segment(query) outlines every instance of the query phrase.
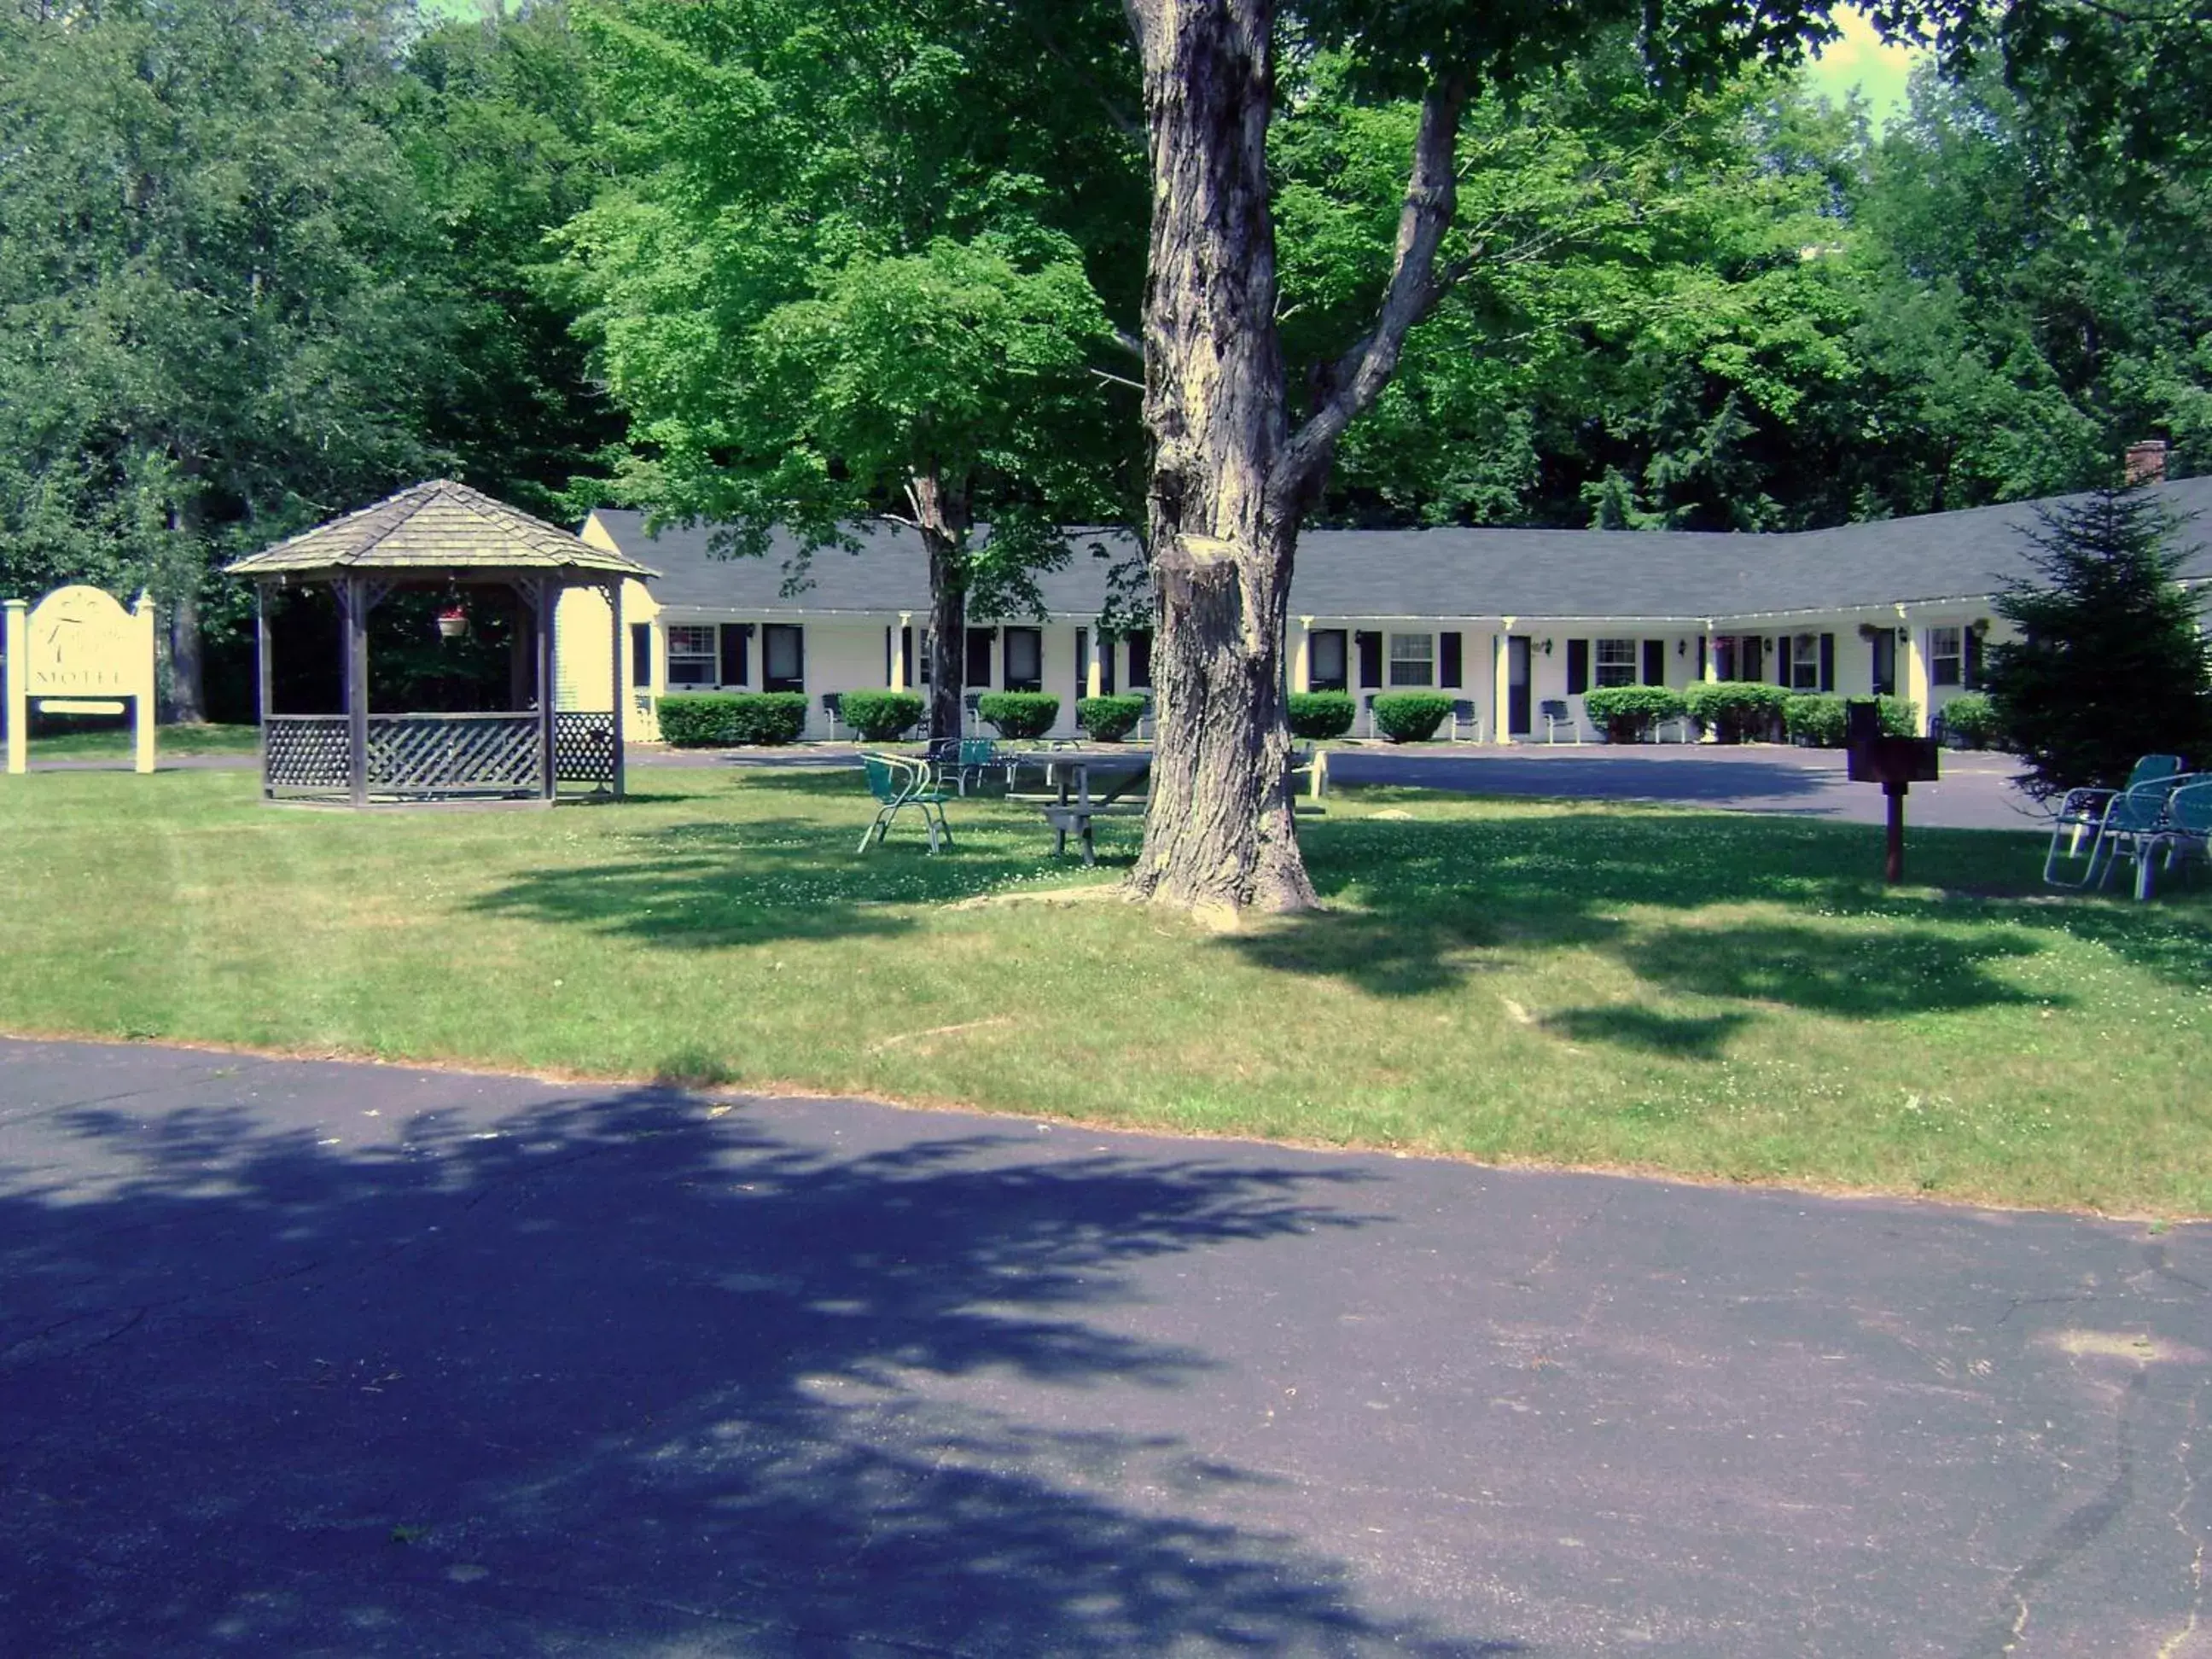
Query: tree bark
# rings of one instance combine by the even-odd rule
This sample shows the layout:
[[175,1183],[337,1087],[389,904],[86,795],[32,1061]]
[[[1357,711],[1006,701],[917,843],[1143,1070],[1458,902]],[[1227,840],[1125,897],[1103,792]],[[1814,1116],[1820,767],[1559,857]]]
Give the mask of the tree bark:
[[1129,884],[1135,896],[1200,911],[1297,912],[1317,902],[1297,842],[1288,777],[1283,644],[1298,507],[1270,486],[1287,438],[1284,366],[1275,323],[1276,273],[1265,145],[1273,97],[1272,7],[1266,0],[1131,0],[1142,58],[1154,198],[1144,319],[1147,425],[1152,444],[1146,518],[1158,603],[1152,662],[1158,732],[1144,845]]
[[1315,406],[1292,432],[1276,313],[1277,279],[1266,146],[1273,100],[1273,0],[1124,0],[1141,58],[1154,198],[1144,317],[1147,424],[1152,447],[1146,520],[1158,607],[1152,666],[1158,731],[1144,846],[1129,884],[1134,896],[1206,912],[1294,912],[1317,904],[1297,842],[1289,772],[1284,641],[1297,529],[1322,488],[1345,426],[1373,402],[1395,370],[1406,335],[1456,276],[1437,275],[1437,254],[1455,207],[1454,153],[1468,82],[1448,70],[1429,85],[1401,210],[1392,274],[1370,330],[1316,379]]
[[972,510],[966,490],[948,490],[935,471],[917,472],[908,485],[908,498],[928,556],[931,605],[929,625],[931,679],[928,700],[928,731],[932,740],[957,740],[962,732],[969,575],[967,546]]
[[169,603],[167,629],[170,720],[179,723],[204,723],[206,716],[204,682],[204,652],[198,594],[204,550],[199,541],[200,519],[197,483],[198,470],[188,459],[179,465],[185,483],[169,512],[169,529],[190,553],[190,567],[180,570],[180,584]]

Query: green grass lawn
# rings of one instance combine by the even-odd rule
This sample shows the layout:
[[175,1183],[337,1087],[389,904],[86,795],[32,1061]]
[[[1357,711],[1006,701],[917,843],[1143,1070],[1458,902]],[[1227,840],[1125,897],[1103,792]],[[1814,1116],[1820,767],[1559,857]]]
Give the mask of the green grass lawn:
[[[66,729],[34,733],[28,744],[31,760],[114,760],[127,763],[132,754],[131,732],[127,719],[95,726],[86,724]],[[197,724],[158,726],[156,732],[156,758],[257,753],[258,728],[251,725]]]
[[1878,830],[1802,820],[1609,805],[1468,800],[1413,792],[1347,791],[1305,837],[1329,913],[1218,937],[1102,892],[1134,849],[1133,824],[1102,830],[1102,868],[1054,863],[1035,815],[998,802],[956,803],[957,851],[927,858],[913,825],[863,858],[853,851],[871,807],[849,773],[642,771],[644,797],[620,805],[368,813],[264,807],[247,774],[179,771],[150,777],[61,772],[0,781],[0,1030],[213,1042],[294,1051],[876,1095],[1135,1126],[2171,1215],[2212,1213],[2212,906],[2199,890],[2148,906],[2041,891],[2039,837],[1916,831],[1912,888],[1881,889]]

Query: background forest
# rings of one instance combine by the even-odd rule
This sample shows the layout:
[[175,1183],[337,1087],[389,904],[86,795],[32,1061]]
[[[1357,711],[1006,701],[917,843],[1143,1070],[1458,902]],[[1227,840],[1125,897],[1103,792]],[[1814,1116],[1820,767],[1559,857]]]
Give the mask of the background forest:
[[[0,592],[31,595],[66,579],[154,589],[171,622],[170,684],[180,718],[244,712],[244,598],[212,572],[224,559],[421,477],[445,474],[556,518],[607,498],[739,520],[866,512],[915,474],[914,443],[957,449],[976,514],[1039,522],[1133,515],[1141,439],[1129,352],[1144,269],[1146,176],[1115,8],[1024,37],[1020,10],[930,0],[894,28],[866,5],[600,0],[463,18],[339,0],[23,4],[0,9]],[[1992,71],[1914,81],[1910,106],[1876,134],[1863,107],[1825,102],[1800,71],[1765,70],[1662,96],[1621,40],[1465,119],[1461,212],[1443,255],[1468,275],[1412,337],[1400,374],[1346,437],[1318,521],[1778,529],[1964,507],[2104,483],[2129,440],[2166,436],[2179,474],[2212,459],[2212,170],[2193,148],[2082,144],[2063,107],[2020,99]],[[1276,139],[1286,351],[1301,363],[1356,331],[1385,277],[1415,109],[1362,98],[1345,63],[1291,49]]]

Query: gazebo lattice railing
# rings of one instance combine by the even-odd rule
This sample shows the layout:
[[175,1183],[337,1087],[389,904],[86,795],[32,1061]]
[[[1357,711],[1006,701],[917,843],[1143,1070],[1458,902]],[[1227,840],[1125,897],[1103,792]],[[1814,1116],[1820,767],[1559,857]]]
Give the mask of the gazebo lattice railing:
[[[366,804],[479,799],[553,799],[562,784],[584,785],[617,796],[623,793],[623,582],[657,574],[617,552],[599,548],[456,483],[427,483],[233,564],[233,572],[253,576],[258,585],[263,789],[266,799]],[[374,607],[396,585],[409,580],[450,587],[503,586],[517,593],[529,623],[534,673],[514,677],[531,686],[534,706],[502,711],[375,712],[369,708],[368,623]],[[276,711],[268,603],[272,588],[326,584],[336,596],[344,637],[340,713],[285,714]],[[556,617],[561,593],[574,586],[601,589],[609,608],[609,708],[603,711],[559,708]]]

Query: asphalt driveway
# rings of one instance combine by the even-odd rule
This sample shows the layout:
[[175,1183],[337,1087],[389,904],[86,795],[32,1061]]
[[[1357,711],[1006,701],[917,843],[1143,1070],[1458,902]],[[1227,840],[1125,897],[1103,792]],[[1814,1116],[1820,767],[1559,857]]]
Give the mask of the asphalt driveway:
[[843,1102],[725,1099],[166,1050],[0,1042],[0,1653],[50,1655],[1571,1655],[2203,1658],[2212,1448],[2203,1417],[2212,1307],[2212,1231],[1158,1139]]

